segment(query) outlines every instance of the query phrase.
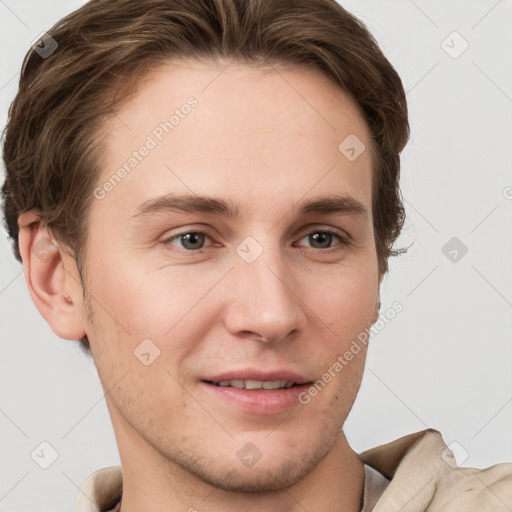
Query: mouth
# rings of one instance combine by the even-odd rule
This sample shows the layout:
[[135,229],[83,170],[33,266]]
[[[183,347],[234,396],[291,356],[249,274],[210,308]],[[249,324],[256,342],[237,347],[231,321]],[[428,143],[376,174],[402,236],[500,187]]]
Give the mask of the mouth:
[[221,387],[230,387],[238,389],[255,390],[264,390],[268,391],[284,389],[288,389],[292,387],[300,385],[292,381],[279,380],[267,381],[260,381],[250,379],[246,380],[226,380],[217,382],[209,381],[203,381],[209,384]]
[[287,372],[267,372],[248,371],[244,372],[236,372],[213,377],[208,377],[200,381],[209,394],[229,405],[234,410],[239,408],[246,412],[250,412],[262,415],[279,413],[299,404],[299,395],[307,390],[313,381],[293,373]]

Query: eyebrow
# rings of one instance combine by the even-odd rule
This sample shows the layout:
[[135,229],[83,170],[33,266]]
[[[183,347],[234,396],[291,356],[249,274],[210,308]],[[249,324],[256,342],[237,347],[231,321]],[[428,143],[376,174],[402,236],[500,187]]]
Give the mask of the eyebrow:
[[[240,212],[240,204],[235,202],[219,198],[202,195],[190,194],[166,194],[146,201],[140,205],[130,219],[146,217],[156,213],[164,213],[178,211],[189,213],[201,213],[214,214],[229,218],[236,218]],[[327,195],[301,201],[297,205],[299,216],[304,216],[310,214],[343,214],[368,219],[368,209],[360,202],[350,195]]]

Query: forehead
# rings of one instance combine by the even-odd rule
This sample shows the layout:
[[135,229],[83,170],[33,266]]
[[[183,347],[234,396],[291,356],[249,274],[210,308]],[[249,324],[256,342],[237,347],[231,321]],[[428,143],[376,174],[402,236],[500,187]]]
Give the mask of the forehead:
[[[126,214],[133,214],[140,203],[163,192],[183,191],[221,196],[229,192],[238,194],[234,201],[259,197],[259,201],[275,201],[273,191],[296,202],[311,190],[312,195],[332,192],[333,184],[339,184],[344,192],[351,193],[370,208],[372,163],[369,131],[358,106],[344,91],[316,69],[293,66],[254,67],[238,63],[201,63],[194,61],[168,62],[155,69],[140,82],[137,92],[120,110],[105,123],[102,138],[102,150],[105,164],[97,185],[101,186],[117,173],[123,175],[109,191],[106,203],[125,209]],[[357,151],[356,158],[347,158],[346,149]]]

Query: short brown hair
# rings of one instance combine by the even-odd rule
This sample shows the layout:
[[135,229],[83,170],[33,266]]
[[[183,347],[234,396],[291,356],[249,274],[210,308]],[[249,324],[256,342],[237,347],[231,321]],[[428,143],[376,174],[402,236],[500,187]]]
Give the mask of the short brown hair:
[[5,223],[17,259],[21,261],[18,239],[18,215],[31,209],[37,209],[56,240],[72,250],[80,272],[88,230],[88,213],[101,168],[98,134],[102,124],[135,89],[138,79],[149,70],[171,59],[231,59],[254,65],[288,64],[305,65],[320,70],[350,95],[359,107],[370,129],[374,159],[372,200],[376,249],[380,274],[387,273],[389,257],[405,251],[392,248],[403,226],[405,216],[399,186],[400,154],[409,137],[406,96],[399,76],[363,23],[332,0],[92,0],[54,25],[48,32],[59,46],[45,59],[32,49],[25,57],[17,94],[10,108],[3,149],[6,177],[2,190]]

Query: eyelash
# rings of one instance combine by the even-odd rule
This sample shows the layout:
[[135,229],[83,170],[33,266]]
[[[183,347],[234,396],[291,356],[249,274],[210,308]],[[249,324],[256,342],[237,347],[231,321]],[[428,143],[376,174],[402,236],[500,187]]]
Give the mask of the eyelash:
[[[315,250],[325,254],[340,250],[351,245],[350,236],[343,236],[337,232],[329,229],[317,229],[308,232],[301,236],[300,240],[312,235],[320,233],[330,235],[338,239],[339,243],[332,247],[321,249],[317,249]],[[204,235],[208,238],[212,238],[206,233],[201,231],[189,230],[174,235],[162,241],[166,245],[172,245],[171,242],[176,239],[188,234]],[[190,249],[178,248],[179,251],[185,253],[198,254],[202,254],[206,248],[204,248],[194,250]]]

